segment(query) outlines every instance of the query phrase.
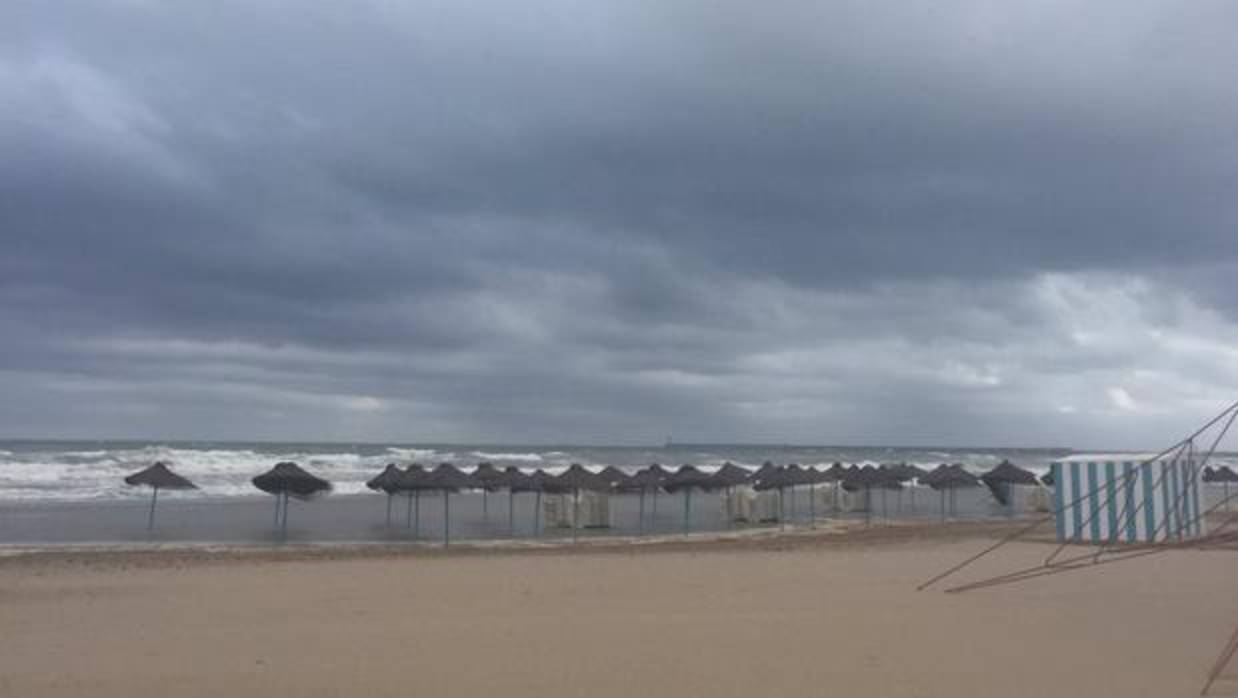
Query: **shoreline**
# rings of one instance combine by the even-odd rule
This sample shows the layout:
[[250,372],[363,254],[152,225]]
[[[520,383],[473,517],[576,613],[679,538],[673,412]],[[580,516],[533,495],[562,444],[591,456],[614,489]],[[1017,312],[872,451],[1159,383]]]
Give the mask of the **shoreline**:
[[[0,569],[46,565],[78,565],[94,567],[133,566],[156,567],[174,565],[398,559],[544,555],[621,555],[682,553],[779,552],[877,547],[881,548],[975,541],[979,546],[1028,525],[1032,518],[938,523],[892,522],[868,526],[854,522],[826,522],[816,527],[761,528],[638,536],[611,535],[580,538],[575,544],[568,538],[460,540],[445,548],[440,541],[313,541],[269,542],[197,541],[39,544],[0,544]],[[1053,544],[1050,531],[1024,537],[1026,543]]]

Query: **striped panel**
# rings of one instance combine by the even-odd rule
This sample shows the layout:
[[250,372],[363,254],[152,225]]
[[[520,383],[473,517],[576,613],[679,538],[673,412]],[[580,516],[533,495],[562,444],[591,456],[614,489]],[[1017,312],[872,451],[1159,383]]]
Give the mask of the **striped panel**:
[[1177,540],[1202,535],[1204,528],[1199,509],[1200,487],[1197,464],[1189,460],[1163,461],[1148,463],[1073,460],[1051,464],[1055,484],[1054,491],[1056,533],[1058,540],[1099,543],[1124,540],[1128,542]]

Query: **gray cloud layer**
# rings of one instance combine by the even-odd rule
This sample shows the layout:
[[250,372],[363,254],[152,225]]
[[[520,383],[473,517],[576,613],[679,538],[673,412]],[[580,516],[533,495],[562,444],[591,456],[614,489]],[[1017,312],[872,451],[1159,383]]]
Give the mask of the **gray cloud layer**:
[[673,431],[682,440],[1155,446],[1238,394],[1233,343],[1238,306],[1226,291],[1238,261],[1238,131],[1232,3],[953,3],[788,3],[773,9],[740,3],[493,3],[213,3],[197,6],[123,2],[5,4],[0,17],[0,318],[7,339],[0,347],[0,434],[39,435],[653,442]]

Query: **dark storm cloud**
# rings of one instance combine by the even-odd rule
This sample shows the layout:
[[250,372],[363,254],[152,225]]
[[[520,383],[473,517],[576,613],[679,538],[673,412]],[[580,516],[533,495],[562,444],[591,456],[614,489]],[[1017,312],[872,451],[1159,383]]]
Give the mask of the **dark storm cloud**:
[[[557,440],[650,440],[672,431],[705,439],[1045,442],[1123,440],[1157,419],[1165,436],[1238,385],[1225,348],[1238,307],[1224,290],[1238,264],[1238,208],[1229,194],[1238,176],[1238,97],[1231,85],[1238,52],[1226,31],[1238,14],[1228,3],[1112,3],[1097,5],[954,3],[788,3],[777,7],[683,3],[469,5],[366,2],[315,6],[278,2],[186,6],[123,2],[7,4],[0,12],[0,320],[8,331],[0,383],[19,399],[0,410],[0,432],[24,433]],[[85,398],[115,406],[107,415],[80,409]]]

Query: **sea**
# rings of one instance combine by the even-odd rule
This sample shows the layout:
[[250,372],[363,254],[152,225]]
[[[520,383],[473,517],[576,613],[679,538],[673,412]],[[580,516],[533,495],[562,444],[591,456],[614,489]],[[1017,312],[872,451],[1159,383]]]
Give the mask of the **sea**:
[[249,480],[280,461],[292,461],[333,483],[335,494],[365,493],[364,483],[389,463],[435,465],[446,461],[465,469],[484,461],[499,467],[516,466],[556,473],[576,462],[593,469],[611,465],[630,470],[656,463],[670,468],[689,463],[707,470],[727,462],[754,468],[765,462],[825,467],[835,463],[858,464],[908,463],[930,468],[942,463],[960,463],[978,472],[992,467],[1005,459],[1035,471],[1045,471],[1053,459],[1072,453],[1069,449],[864,447],[678,444],[658,447],[530,446],[468,444],[381,444],[165,441],[0,441],[0,501],[92,501],[144,499],[148,493],[123,484],[123,476],[160,460],[199,485],[201,495],[222,498],[264,497]]

